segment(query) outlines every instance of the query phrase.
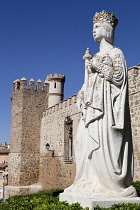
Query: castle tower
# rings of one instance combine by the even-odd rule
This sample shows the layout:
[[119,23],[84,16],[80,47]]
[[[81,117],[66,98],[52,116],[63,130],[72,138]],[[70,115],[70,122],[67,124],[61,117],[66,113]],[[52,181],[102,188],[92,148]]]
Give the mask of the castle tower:
[[42,82],[40,79],[35,83],[34,79],[29,80],[29,85],[27,85],[27,80],[23,77],[22,79],[18,79],[13,82],[12,91],[12,95],[11,99],[12,103],[12,109],[11,132],[11,144],[9,157],[8,178],[8,186],[6,186],[5,196],[8,198],[12,195],[22,194],[26,194],[37,191],[43,189],[39,182],[39,176],[40,154],[40,136],[41,122],[44,112],[50,107],[60,102],[63,98],[63,91],[65,78],[64,75],[55,74],[53,75],[48,75],[43,87]]
[[15,190],[16,195],[18,190],[20,191],[20,186],[28,186],[38,182],[39,172],[40,150],[40,130],[42,115],[44,111],[48,108],[48,100],[49,84],[44,83],[44,87],[42,87],[42,81],[38,80],[36,83],[36,87],[34,89],[34,81],[32,78],[29,82],[29,88],[26,84],[27,82],[25,78],[23,78],[13,82],[12,99],[12,110],[11,133],[11,145],[9,157],[9,170],[8,185],[12,187],[11,191]]
[[131,118],[132,136],[133,140],[134,156],[134,181],[139,181],[140,179],[140,64],[136,65],[138,66],[134,66],[128,69],[129,93],[129,98],[130,112]]
[[63,100],[64,84],[65,80],[65,76],[61,74],[56,74],[56,73],[53,75],[51,74],[47,76],[45,83],[49,83],[49,93],[48,104],[48,108],[55,105],[56,104]]

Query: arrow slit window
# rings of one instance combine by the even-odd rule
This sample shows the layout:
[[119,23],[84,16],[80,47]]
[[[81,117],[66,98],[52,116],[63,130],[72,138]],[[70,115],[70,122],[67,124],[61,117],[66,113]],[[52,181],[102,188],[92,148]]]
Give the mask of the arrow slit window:
[[64,124],[64,159],[65,163],[72,163],[73,153],[73,122],[70,117],[66,117]]

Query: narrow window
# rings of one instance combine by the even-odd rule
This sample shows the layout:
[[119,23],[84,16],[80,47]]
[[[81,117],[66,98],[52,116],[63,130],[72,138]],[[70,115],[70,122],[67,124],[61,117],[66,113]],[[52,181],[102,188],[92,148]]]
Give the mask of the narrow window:
[[64,162],[69,164],[72,163],[73,149],[73,125],[72,121],[70,117],[67,117],[66,121],[65,119],[64,128]]
[[0,172],[0,179],[4,178],[3,177],[3,172]]
[[17,89],[20,89],[20,82],[17,82]]
[[54,88],[56,88],[56,81],[54,84]]

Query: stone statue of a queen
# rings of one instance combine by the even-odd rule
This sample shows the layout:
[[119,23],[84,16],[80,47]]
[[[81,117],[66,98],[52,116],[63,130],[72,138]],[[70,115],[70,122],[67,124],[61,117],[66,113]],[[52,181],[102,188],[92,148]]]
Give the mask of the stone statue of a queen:
[[99,13],[96,13],[93,20],[93,35],[95,40],[100,46],[100,51],[92,58],[88,48],[83,60],[87,61],[85,72],[85,81],[82,88],[78,94],[77,99],[77,105],[82,114],[81,120],[77,131],[77,135],[75,143],[76,175],[74,183],[69,187],[65,189],[65,192],[71,192],[80,193],[86,195],[90,194],[90,195],[118,197],[137,197],[136,189],[132,186],[133,170],[133,155],[131,131],[129,111],[127,85],[127,69],[124,55],[120,49],[112,46],[114,39],[114,34],[115,28],[118,22],[113,13],[107,13],[105,10]]

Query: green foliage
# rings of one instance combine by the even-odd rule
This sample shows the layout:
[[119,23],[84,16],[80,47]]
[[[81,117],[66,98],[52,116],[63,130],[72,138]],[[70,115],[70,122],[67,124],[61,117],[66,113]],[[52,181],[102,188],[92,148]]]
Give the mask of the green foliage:
[[[24,195],[19,195],[11,197],[6,203],[0,202],[0,210],[89,210],[89,208],[82,208],[79,203],[69,204],[67,202],[63,202],[59,201],[59,196],[58,198],[59,193],[63,192],[63,190],[58,189],[56,190],[43,191],[32,194]],[[95,207],[94,210],[140,210],[140,204],[133,204],[129,203],[125,204],[121,203],[123,204],[115,204],[108,208],[102,208],[98,206]],[[140,195],[140,182],[133,182],[133,185],[136,189],[139,195]]]
[[140,182],[138,181],[134,182],[133,181],[133,185],[136,189],[139,197],[140,197]]
[[98,206],[95,207],[94,210],[140,210],[140,204],[139,204],[125,203],[127,204],[121,203],[123,204],[115,204],[108,208],[102,208]]
[[79,203],[72,204],[70,205],[66,202],[60,202],[58,197],[59,193],[63,192],[63,190],[61,190],[57,189],[59,190],[42,191],[37,193],[26,195],[19,195],[11,197],[6,203],[0,202],[0,210],[88,210],[88,208],[82,208]]

